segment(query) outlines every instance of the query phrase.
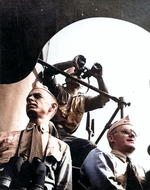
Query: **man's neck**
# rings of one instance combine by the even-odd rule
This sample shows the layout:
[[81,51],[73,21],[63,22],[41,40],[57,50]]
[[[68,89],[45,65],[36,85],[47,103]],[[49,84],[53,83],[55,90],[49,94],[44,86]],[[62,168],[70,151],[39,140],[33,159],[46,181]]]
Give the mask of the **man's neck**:
[[117,154],[118,153],[125,156],[126,157],[130,157],[131,153],[124,152],[117,150],[114,149],[110,152]]
[[79,89],[75,88],[66,88],[66,91],[70,94],[74,95],[74,96],[78,94],[79,93]]
[[49,120],[45,120],[41,118],[38,118],[34,119],[30,119],[29,123],[30,122],[35,123],[37,125],[48,126]]

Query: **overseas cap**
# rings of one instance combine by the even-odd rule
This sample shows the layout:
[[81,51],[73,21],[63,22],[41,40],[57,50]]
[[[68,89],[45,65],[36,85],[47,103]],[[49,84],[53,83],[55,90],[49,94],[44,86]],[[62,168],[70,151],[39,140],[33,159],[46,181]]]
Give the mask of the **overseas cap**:
[[75,67],[71,67],[65,72],[68,74],[73,74],[75,70]]
[[[80,78],[76,75],[75,71],[75,67],[71,67],[65,72],[75,78],[79,79]],[[66,79],[66,82],[78,83],[79,84],[77,81],[70,79],[72,78],[66,77],[65,81]]]
[[31,91],[35,89],[41,89],[49,93],[56,101],[57,103],[57,101],[54,95],[49,91],[48,87],[44,85],[38,81],[39,82],[34,83],[36,84],[34,85],[32,90]]
[[126,117],[121,119],[121,120],[118,121],[113,124],[112,125],[109,129],[107,135],[107,136],[110,135],[113,130],[118,127],[124,125],[129,125],[133,126],[130,124],[130,120],[128,114]]

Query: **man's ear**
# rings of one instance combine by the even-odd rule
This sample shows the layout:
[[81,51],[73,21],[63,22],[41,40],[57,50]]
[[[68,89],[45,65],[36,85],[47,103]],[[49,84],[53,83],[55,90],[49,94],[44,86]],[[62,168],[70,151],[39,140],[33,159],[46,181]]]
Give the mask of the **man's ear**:
[[108,135],[108,140],[110,143],[114,142],[115,138],[114,140],[114,135]]
[[57,109],[57,104],[56,103],[52,103],[51,106],[48,111],[50,112],[56,109]]

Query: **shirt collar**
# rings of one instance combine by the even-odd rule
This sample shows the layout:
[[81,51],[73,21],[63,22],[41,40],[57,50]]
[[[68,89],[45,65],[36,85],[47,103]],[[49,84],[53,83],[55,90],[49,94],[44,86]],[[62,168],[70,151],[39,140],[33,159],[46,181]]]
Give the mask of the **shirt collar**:
[[45,133],[49,133],[49,126],[40,125],[38,126],[34,123],[30,122],[29,122],[26,128],[27,131],[31,130],[35,127],[37,126],[38,128],[38,130],[42,132],[42,134]]
[[28,131],[33,129],[36,125],[35,123],[29,122],[26,128],[27,131],[28,129]]
[[111,153],[113,154],[123,162],[125,163],[127,160],[127,156],[120,152],[121,151],[116,150],[112,150]]

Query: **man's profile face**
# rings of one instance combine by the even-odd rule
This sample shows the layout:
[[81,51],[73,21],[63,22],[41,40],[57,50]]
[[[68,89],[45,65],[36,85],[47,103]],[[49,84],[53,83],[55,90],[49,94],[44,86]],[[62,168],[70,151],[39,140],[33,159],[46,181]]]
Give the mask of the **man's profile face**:
[[117,127],[112,133],[113,147],[114,150],[117,150],[121,152],[126,155],[132,153],[135,149],[135,139],[136,135],[135,131],[134,131],[132,126],[128,125],[124,125]]
[[27,101],[26,110],[27,114],[29,118],[34,117],[44,117],[42,116],[49,113],[49,110],[51,106],[52,98],[49,93],[44,90],[40,89],[33,89],[29,94],[26,100]]

